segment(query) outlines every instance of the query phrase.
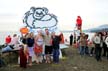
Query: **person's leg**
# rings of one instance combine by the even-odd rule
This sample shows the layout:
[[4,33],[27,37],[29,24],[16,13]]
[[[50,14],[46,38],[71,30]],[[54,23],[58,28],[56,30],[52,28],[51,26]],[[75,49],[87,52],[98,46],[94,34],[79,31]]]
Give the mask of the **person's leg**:
[[94,47],[91,47],[90,54],[91,57],[94,53]]
[[35,54],[36,60],[36,64],[39,64],[38,54]]
[[59,49],[57,49],[56,52],[56,63],[59,63],[59,56],[60,52],[59,54]]
[[80,49],[80,55],[84,55],[84,46],[81,46]]
[[106,50],[107,56],[107,60],[108,58],[108,46]]
[[46,54],[46,63],[48,63],[49,58],[49,54]]
[[85,46],[82,46],[82,55],[86,54],[85,53]]
[[34,50],[33,47],[28,47],[29,56],[28,60],[29,64],[29,66],[32,66],[32,58],[34,54]]
[[40,52],[39,57],[39,62],[42,63],[42,54]]
[[89,48],[90,47],[86,46],[86,54],[89,55]]
[[105,43],[103,43],[103,49],[102,47],[103,51],[103,55],[105,58],[106,55],[107,50],[106,52],[106,50],[107,48]]
[[25,55],[24,58],[23,65],[24,63],[23,68],[25,68],[27,67],[27,59]]
[[89,53],[86,51],[88,51],[88,47],[86,45],[85,48],[85,54]]
[[81,46],[80,49],[80,54],[83,55],[84,55],[85,51],[85,47],[83,46]]
[[49,51],[48,59],[48,63],[51,63],[51,58],[52,50],[52,46],[49,46],[48,53]]
[[96,49],[95,47],[95,57],[98,62],[98,47],[99,46],[95,45]]
[[80,46],[79,51],[80,51],[80,55],[82,55],[82,46]]
[[47,64],[47,57],[48,59],[47,52],[47,46],[45,44],[45,51],[44,49],[45,55],[45,60]]
[[99,60],[101,60],[101,55],[102,49],[103,48],[99,47]]
[[29,61],[28,59],[29,65],[30,66],[32,66],[32,56],[29,56]]
[[56,62],[56,51],[57,50],[53,49],[53,62]]
[[70,45],[72,45],[72,39],[70,37]]
[[2,67],[2,60],[0,58],[0,67]]
[[82,52],[81,51],[81,47],[78,42],[78,53]]
[[101,48],[99,44],[97,46],[97,61],[99,61],[101,57]]
[[54,50],[55,52],[54,58],[55,56],[54,61],[55,63],[59,63],[59,49],[56,49]]
[[45,51],[46,63],[48,63],[49,56],[48,51],[48,46],[45,46]]

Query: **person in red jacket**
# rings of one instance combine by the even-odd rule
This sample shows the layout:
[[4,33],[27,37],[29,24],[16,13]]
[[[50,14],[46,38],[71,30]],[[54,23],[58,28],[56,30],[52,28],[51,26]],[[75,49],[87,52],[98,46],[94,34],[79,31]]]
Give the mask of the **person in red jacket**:
[[80,16],[77,16],[76,23],[77,29],[79,30],[83,29],[81,28],[82,26],[82,20]]
[[8,44],[11,42],[11,36],[9,34],[5,39],[5,43]]

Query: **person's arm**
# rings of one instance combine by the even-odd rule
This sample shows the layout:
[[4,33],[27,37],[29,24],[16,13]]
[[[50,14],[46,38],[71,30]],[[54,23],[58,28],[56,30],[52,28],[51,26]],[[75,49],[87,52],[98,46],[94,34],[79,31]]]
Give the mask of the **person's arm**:
[[108,37],[106,37],[105,42],[105,43],[107,46],[108,48]]
[[38,36],[35,36],[34,40],[34,44],[37,44]]
[[82,41],[82,37],[80,37],[79,43],[83,42]]
[[57,36],[60,43],[61,39],[62,40],[61,36]]
[[93,37],[92,40],[95,45],[96,39],[96,37]]

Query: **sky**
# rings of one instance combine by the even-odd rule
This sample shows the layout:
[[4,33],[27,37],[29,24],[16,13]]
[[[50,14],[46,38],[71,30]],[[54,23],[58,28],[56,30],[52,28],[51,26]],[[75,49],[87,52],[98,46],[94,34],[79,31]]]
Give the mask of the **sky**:
[[81,16],[83,21],[83,26],[82,24],[83,29],[87,29],[99,26],[104,24],[108,24],[108,0],[0,0],[0,31],[17,31],[21,28],[23,24],[22,22],[22,18],[25,12],[29,10],[31,6],[38,7],[45,7],[49,9],[49,13],[52,13],[56,15],[58,19],[58,28],[61,30],[73,30],[75,26],[77,16],[79,15]]

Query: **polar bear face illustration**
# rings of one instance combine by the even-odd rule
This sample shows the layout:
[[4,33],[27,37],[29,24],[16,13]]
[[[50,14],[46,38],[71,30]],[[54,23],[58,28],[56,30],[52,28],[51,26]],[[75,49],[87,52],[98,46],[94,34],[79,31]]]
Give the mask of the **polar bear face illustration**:
[[36,8],[33,16],[35,16],[33,17],[39,20],[48,13],[48,12],[47,8]]
[[52,30],[55,29],[56,29],[58,21],[56,16],[53,14],[51,14],[49,13],[47,8],[43,7],[39,7],[35,8],[36,7],[31,7],[30,10],[25,13],[25,16],[23,20],[24,20],[24,22],[25,26],[31,29],[39,29],[37,28],[43,29],[47,28]]

